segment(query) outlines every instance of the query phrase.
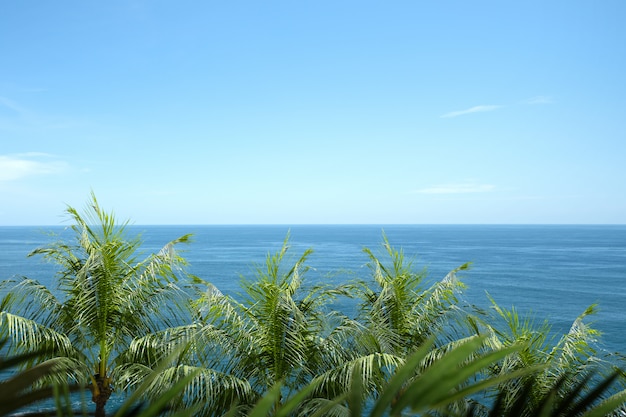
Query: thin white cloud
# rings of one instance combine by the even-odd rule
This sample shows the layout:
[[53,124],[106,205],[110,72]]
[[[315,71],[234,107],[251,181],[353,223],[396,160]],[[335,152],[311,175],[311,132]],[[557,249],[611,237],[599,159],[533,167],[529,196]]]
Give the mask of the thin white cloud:
[[24,108],[14,101],[6,97],[0,96],[0,106],[1,106],[12,111],[21,115],[27,112]]
[[[488,112],[496,110],[507,106],[503,105],[479,105],[463,110],[455,111],[444,114],[439,117],[442,118],[452,118],[464,115],[475,113],[484,112]],[[519,102],[516,104],[536,105],[547,104],[551,104],[554,102],[552,96],[542,95],[538,95],[530,98]]]
[[496,186],[489,184],[465,183],[458,183],[456,184],[445,184],[428,187],[416,190],[415,193],[424,194],[455,194],[478,193],[490,192],[494,190]]
[[450,118],[457,117],[463,115],[480,112],[487,112],[497,110],[503,106],[497,105],[480,105],[476,106],[463,110],[450,112],[440,116],[442,118]]
[[14,154],[13,157],[20,158],[57,158],[57,156],[53,154],[42,152],[26,152],[24,153]]
[[27,153],[29,154],[11,155],[0,155],[0,182],[6,182],[19,180],[30,176],[59,174],[67,169],[67,165],[64,161],[54,160],[39,160],[38,158],[51,156],[41,153]]
[[5,96],[0,96],[0,130],[16,132],[37,129],[70,129],[85,126],[84,122],[54,115],[36,112]]

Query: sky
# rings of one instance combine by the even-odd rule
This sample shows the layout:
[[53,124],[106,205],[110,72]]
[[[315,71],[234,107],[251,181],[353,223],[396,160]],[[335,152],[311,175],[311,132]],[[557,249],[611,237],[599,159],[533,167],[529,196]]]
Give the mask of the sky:
[[27,0],[0,4],[0,225],[61,225],[67,223],[66,207],[85,208],[93,191],[103,208],[137,224],[626,224],[626,4],[623,0],[587,1],[372,1],[364,0],[270,1],[42,1]]

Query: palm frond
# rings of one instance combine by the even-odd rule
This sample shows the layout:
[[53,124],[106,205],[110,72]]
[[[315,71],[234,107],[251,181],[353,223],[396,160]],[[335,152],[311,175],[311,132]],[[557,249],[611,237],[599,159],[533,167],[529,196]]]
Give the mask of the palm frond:
[[363,396],[370,396],[376,393],[382,387],[389,376],[391,371],[399,367],[404,363],[404,359],[400,357],[383,353],[373,353],[371,354],[357,357],[353,359],[338,364],[333,368],[319,375],[314,379],[316,386],[315,395],[324,398],[333,398],[347,393],[350,388],[354,383],[354,379],[358,377],[358,383],[361,388]]
[[584,319],[596,312],[596,305],[590,305],[581,315],[576,318],[567,334],[564,335],[550,353],[550,359],[554,362],[556,366],[564,370],[569,369],[573,366],[588,362],[596,353],[593,345],[596,343],[599,335],[598,331],[584,322]]
[[458,272],[469,268],[469,264],[462,265],[449,273],[440,281],[425,289],[424,283],[425,271],[415,272],[411,261],[406,261],[402,251],[392,247],[384,235],[383,245],[386,252],[386,262],[382,261],[367,248],[363,250],[370,258],[369,264],[373,278],[373,285],[363,282],[356,287],[362,300],[359,311],[359,320],[367,325],[378,346],[382,351],[397,354],[406,353],[418,346],[434,334],[439,334],[441,339],[453,339],[445,333],[454,329],[455,322],[465,327],[463,320],[464,314],[457,308],[458,294],[466,287],[457,277]]
[[173,386],[183,381],[176,400],[170,403],[170,407],[179,410],[187,408],[195,408],[199,414],[209,411],[214,412],[227,409],[234,404],[251,404],[256,400],[257,396],[247,380],[242,380],[231,375],[219,372],[207,368],[179,364],[163,368],[158,368],[154,371],[144,368],[142,377],[136,380],[143,399],[157,400]]
[[60,313],[61,308],[61,304],[55,295],[46,287],[36,280],[21,276],[13,279],[7,280],[0,282],[0,291],[6,291],[4,298],[0,304],[2,304],[2,311],[9,311],[14,314],[30,318],[41,323],[47,323],[55,321]]
[[[73,369],[74,363],[65,358],[54,358],[45,360],[37,365],[28,367],[30,363],[36,362],[38,358],[46,358],[49,353],[39,350],[8,357],[0,357],[0,372],[10,374],[8,378],[0,381],[0,415],[12,415],[26,407],[31,407],[39,401],[55,398],[59,399],[60,393],[81,390],[80,385],[70,385],[71,379],[67,373]],[[8,340],[0,340],[0,350],[7,344]],[[66,406],[57,401],[59,412]],[[10,373],[13,368],[22,369],[21,371]]]
[[406,407],[417,413],[427,410],[442,410],[454,403],[480,391],[509,379],[515,379],[526,373],[536,371],[532,369],[526,369],[519,372],[488,379],[478,379],[472,383],[467,382],[486,368],[510,354],[520,347],[513,346],[495,351],[487,351],[480,354],[476,354],[484,344],[484,337],[471,337],[464,340],[438,360],[416,374],[416,371],[429,353],[433,340],[426,343],[406,360],[406,364],[398,369],[377,401],[371,413],[372,417],[381,416],[388,409],[392,416],[399,416]]
[[0,313],[0,326],[1,332],[0,336],[8,339],[12,342],[9,346],[10,350],[17,351],[37,347],[51,354],[62,355],[70,357],[81,357],[80,351],[76,350],[67,336],[49,327],[44,326],[32,320],[4,311]]

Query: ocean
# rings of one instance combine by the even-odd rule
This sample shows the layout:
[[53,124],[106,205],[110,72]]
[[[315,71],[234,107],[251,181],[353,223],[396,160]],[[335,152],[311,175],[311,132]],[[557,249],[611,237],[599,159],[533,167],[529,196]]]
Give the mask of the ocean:
[[[268,253],[277,251],[289,234],[291,260],[298,259],[305,249],[314,249],[307,263],[310,269],[305,277],[306,282],[338,285],[357,278],[368,278],[370,274],[363,248],[368,247],[376,254],[383,254],[382,243],[384,233],[392,246],[402,249],[407,259],[411,259],[416,270],[427,269],[427,283],[441,279],[451,270],[471,261],[471,268],[458,275],[468,287],[462,296],[463,302],[486,308],[491,306],[487,293],[503,308],[514,307],[522,314],[531,314],[538,323],[547,318],[555,333],[566,333],[573,321],[591,304],[597,303],[600,311],[587,320],[602,332],[601,343],[606,352],[626,352],[626,225],[332,225],[150,226],[133,225],[129,234],[141,234],[144,241],[143,250],[146,255],[159,250],[167,242],[187,233],[193,233],[193,242],[180,247],[189,263],[188,271],[215,285],[224,293],[237,295],[241,277],[253,278],[255,265],[261,264]],[[38,279],[46,285],[53,285],[54,268],[38,257],[26,258],[27,253],[55,239],[49,232],[65,233],[62,227],[0,227],[0,280],[23,274]]]
[[[307,263],[310,269],[306,276],[307,283],[320,282],[339,285],[352,279],[369,277],[368,258],[362,251],[366,246],[384,259],[382,244],[384,233],[391,245],[404,251],[405,257],[412,261],[416,270],[427,269],[427,282],[442,279],[450,270],[471,261],[471,270],[461,272],[459,276],[468,287],[463,296],[466,302],[486,308],[490,306],[487,293],[502,307],[514,307],[523,313],[532,313],[537,320],[548,319],[556,331],[567,331],[574,319],[593,303],[599,304],[599,312],[590,319],[604,334],[602,339],[610,350],[626,351],[626,226],[558,225],[308,225],[166,226],[134,226],[128,230],[131,237],[140,233],[144,242],[142,249],[145,255],[159,250],[165,243],[187,233],[193,234],[193,242],[179,247],[189,263],[188,271],[215,285],[224,293],[237,294],[241,276],[252,277],[256,265],[264,262],[266,255],[279,249],[289,234],[291,260],[297,259],[308,247],[314,250]],[[63,227],[29,227],[0,227],[0,280],[21,274],[39,280],[46,285],[53,286],[54,266],[44,262],[41,257],[26,258],[29,252],[56,239],[52,233],[68,236]]]

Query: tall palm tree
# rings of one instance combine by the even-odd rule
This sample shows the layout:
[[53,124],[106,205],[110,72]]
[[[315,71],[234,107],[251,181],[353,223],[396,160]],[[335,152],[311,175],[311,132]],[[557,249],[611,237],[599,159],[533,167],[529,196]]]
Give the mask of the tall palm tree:
[[[267,392],[277,386],[282,387],[273,398],[275,410],[279,409],[290,396],[312,383],[314,389],[309,390],[309,395],[300,402],[296,413],[304,413],[321,408],[337,395],[348,392],[353,369],[359,364],[366,363],[363,379],[366,385],[378,378],[385,367],[397,365],[402,360],[391,355],[377,353],[366,357],[358,357],[345,341],[356,340],[347,336],[362,331],[356,323],[330,310],[332,298],[345,293],[343,288],[332,288],[304,285],[304,275],[308,268],[304,264],[311,252],[307,250],[292,264],[287,264],[288,238],[280,250],[267,256],[265,264],[257,267],[254,279],[242,279],[243,294],[238,297],[227,296],[206,282],[207,289],[197,301],[198,317],[193,324],[149,335],[134,342],[129,351],[128,375],[135,374],[142,365],[146,375],[179,344],[186,346],[183,352],[162,375],[162,379],[154,385],[153,398],[159,397],[161,388],[192,372],[197,373],[178,406],[185,407],[199,403],[203,405],[202,415],[221,415],[234,404],[238,413],[245,413]],[[130,384],[139,382],[129,379]]]
[[83,215],[71,207],[66,208],[72,223],[73,241],[61,240],[33,251],[29,256],[40,255],[58,265],[55,288],[49,289],[35,280],[23,277],[2,282],[0,288],[9,292],[2,301],[3,310],[0,314],[0,336],[9,339],[11,350],[45,349],[50,357],[66,357],[72,361],[66,370],[68,377],[90,388],[97,416],[105,416],[105,406],[113,390],[112,370],[117,356],[128,347],[133,338],[156,331],[161,328],[178,324],[185,315],[183,306],[187,295],[176,283],[185,260],[174,250],[177,244],[188,241],[190,236],[186,235],[168,243],[161,251],[139,261],[140,237],[127,237],[128,222],[118,224],[113,214],[102,210],[93,194]]

